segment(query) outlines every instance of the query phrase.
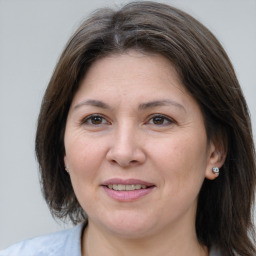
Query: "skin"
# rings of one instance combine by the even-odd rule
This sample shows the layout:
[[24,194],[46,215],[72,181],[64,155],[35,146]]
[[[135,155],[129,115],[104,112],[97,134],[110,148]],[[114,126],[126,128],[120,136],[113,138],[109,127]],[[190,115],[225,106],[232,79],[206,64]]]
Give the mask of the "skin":
[[[207,139],[203,116],[197,102],[184,88],[172,64],[165,57],[155,54],[144,54],[132,51],[122,54],[111,55],[98,60],[91,66],[82,82],[72,102],[68,116],[64,140],[66,152],[64,159],[65,165],[68,166],[73,187],[79,202],[88,215],[89,224],[84,233],[82,240],[82,255],[180,255],[208,255],[207,248],[201,247],[197,240],[195,229],[195,218],[198,194],[205,178],[215,179],[216,175],[211,171],[213,166],[221,167],[222,162],[215,144]],[[154,188],[147,194],[135,200],[121,201],[114,199],[107,194],[102,185],[107,180],[112,178],[129,179],[139,179],[154,184]]]

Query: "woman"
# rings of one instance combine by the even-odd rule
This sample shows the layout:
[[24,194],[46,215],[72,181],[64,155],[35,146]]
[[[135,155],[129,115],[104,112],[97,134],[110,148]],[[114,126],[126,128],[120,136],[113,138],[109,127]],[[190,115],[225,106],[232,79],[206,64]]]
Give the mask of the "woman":
[[36,140],[36,152],[40,167],[42,185],[45,198],[53,214],[59,218],[70,218],[74,224],[81,223],[73,229],[23,242],[3,251],[0,255],[177,255],[255,255],[254,234],[251,215],[255,188],[255,159],[250,120],[246,103],[228,56],[214,36],[201,24],[189,15],[167,5],[151,2],[133,2],[116,11],[103,9],[96,12],[82,24],[71,38],[62,54],[46,91],[39,116]]

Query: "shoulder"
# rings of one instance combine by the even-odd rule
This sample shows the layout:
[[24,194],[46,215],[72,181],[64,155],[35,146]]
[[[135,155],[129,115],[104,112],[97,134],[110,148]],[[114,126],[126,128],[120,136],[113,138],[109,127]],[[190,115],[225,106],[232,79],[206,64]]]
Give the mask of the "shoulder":
[[0,256],[60,256],[71,256],[69,255],[77,256],[81,256],[81,235],[84,224],[81,224],[69,230],[65,230],[51,234],[38,237],[20,242],[0,252]]

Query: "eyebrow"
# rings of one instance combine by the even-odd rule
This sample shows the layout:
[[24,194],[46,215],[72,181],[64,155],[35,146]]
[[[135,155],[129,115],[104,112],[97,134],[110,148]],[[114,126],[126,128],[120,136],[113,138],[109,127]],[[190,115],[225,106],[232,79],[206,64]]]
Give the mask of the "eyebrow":
[[172,100],[166,99],[162,100],[158,100],[145,103],[140,104],[139,106],[139,110],[143,110],[145,109],[152,108],[160,106],[167,106],[171,105],[177,107],[181,109],[185,112],[186,112],[186,110],[184,106],[177,102]]
[[[152,108],[160,106],[167,106],[171,105],[177,107],[181,109],[185,112],[187,112],[184,106],[177,102],[172,100],[166,99],[162,99],[164,100],[159,100],[143,103],[140,104],[138,108],[139,110],[143,110]],[[111,107],[107,104],[101,101],[97,100],[90,99],[81,102],[74,106],[74,109],[76,109],[82,106],[93,106],[104,109],[111,109]]]
[[107,104],[103,102],[102,101],[89,99],[90,100],[86,100],[81,102],[74,106],[74,109],[76,109],[80,107],[85,105],[86,107],[86,105],[93,106],[105,109],[110,109],[110,106]]

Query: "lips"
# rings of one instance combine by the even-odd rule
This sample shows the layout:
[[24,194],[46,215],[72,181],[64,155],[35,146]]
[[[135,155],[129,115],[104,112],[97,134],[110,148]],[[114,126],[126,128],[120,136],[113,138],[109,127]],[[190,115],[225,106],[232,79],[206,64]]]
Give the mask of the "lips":
[[107,194],[109,196],[113,199],[120,201],[131,201],[136,200],[150,193],[155,187],[156,186],[152,183],[136,179],[129,179],[125,180],[119,179],[112,179],[105,181],[102,185],[104,189],[104,190]]
[[125,184],[111,184],[107,186],[110,190],[111,189],[118,191],[129,191],[142,189],[146,189],[147,187],[147,186],[139,184],[123,185]]
[[113,184],[131,185],[143,185],[147,187],[154,186],[154,184],[152,183],[147,182],[142,180],[136,179],[126,179],[112,178],[114,179],[110,179],[102,183],[103,186],[107,186]]

